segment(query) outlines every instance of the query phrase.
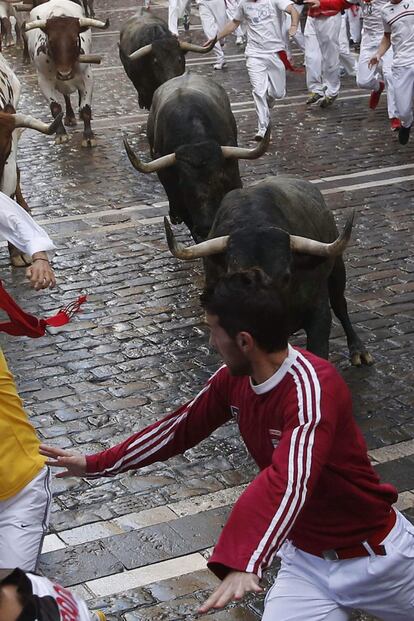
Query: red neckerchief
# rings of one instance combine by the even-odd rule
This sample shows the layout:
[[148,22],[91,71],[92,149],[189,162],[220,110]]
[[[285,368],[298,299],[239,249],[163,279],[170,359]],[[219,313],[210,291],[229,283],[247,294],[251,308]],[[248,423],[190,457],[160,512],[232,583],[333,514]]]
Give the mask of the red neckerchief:
[[0,322],[0,332],[4,332],[14,336],[27,336],[33,338],[44,336],[47,326],[58,327],[62,326],[68,323],[73,315],[80,310],[80,306],[87,300],[87,295],[81,296],[77,299],[58,311],[55,315],[47,319],[40,319],[24,311],[9,294],[4,288],[0,280],[0,308],[6,312],[10,320],[9,322]]

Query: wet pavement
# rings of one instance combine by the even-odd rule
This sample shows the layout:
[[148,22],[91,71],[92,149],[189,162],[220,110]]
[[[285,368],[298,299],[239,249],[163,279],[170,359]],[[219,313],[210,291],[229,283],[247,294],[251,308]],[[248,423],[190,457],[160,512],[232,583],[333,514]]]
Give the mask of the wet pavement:
[[[38,340],[2,338],[1,342],[30,417],[44,442],[89,453],[104,449],[146,425],[193,396],[220,361],[210,350],[197,299],[203,282],[200,263],[180,263],[168,254],[161,218],[168,211],[165,194],[155,175],[138,175],[130,165],[122,145],[122,131],[127,131],[134,147],[149,158],[145,135],[146,112],[138,108],[136,93],[125,76],[117,54],[118,29],[137,6],[132,0],[124,0],[116,10],[109,1],[97,0],[97,18],[111,17],[110,31],[95,33],[93,50],[104,55],[103,65],[95,69],[93,112],[98,145],[95,150],[81,149],[81,126],[72,131],[70,143],[56,147],[51,139],[26,130],[18,152],[23,192],[38,222],[44,225],[57,244],[54,262],[59,284],[55,291],[37,293],[28,289],[21,271],[9,269],[5,246],[0,257],[2,280],[23,306],[37,315],[47,315],[83,292],[89,293],[86,308],[68,327]],[[376,361],[372,368],[350,368],[344,334],[335,322],[331,333],[331,357],[352,389],[357,417],[380,475],[398,486],[405,515],[414,519],[414,442],[413,401],[414,262],[412,254],[414,191],[413,143],[402,149],[388,127],[384,96],[375,112],[368,111],[368,97],[347,77],[336,105],[328,110],[306,108],[304,75],[288,74],[288,97],[272,109],[273,133],[269,153],[256,162],[240,163],[244,185],[278,173],[296,174],[317,183],[341,226],[353,208],[357,213],[352,242],[346,256],[348,277],[347,294],[352,320]],[[110,619],[171,621],[194,618],[195,610],[217,580],[203,567],[230,507],[257,471],[232,425],[226,425],[199,446],[165,464],[155,464],[136,473],[95,481],[56,480],[51,529],[41,561],[42,571],[74,587],[94,605],[107,610]],[[243,57],[232,39],[226,46],[228,69],[213,74],[212,60],[188,54],[190,70],[213,77],[225,87],[232,102],[242,146],[253,146],[256,119]],[[48,120],[48,109],[39,91],[32,66],[23,66],[18,52],[13,49],[4,53],[23,81],[20,111]],[[251,598],[247,602],[208,617],[217,621],[256,620],[262,598]],[[190,32],[194,43],[204,41],[200,29]],[[191,241],[184,227],[178,227],[180,240]],[[166,7],[154,4],[153,11],[165,17]],[[293,342],[304,343],[301,334]]]

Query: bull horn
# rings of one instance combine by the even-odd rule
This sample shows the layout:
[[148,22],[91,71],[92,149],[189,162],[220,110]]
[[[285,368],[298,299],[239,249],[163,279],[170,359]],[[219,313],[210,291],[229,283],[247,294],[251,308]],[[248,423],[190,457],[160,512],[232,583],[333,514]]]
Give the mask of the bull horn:
[[255,148],[251,149],[244,148],[231,146],[221,146],[222,153],[224,158],[231,159],[256,159],[262,156],[266,151],[269,145],[270,141],[271,129],[270,125],[269,125],[264,136],[260,142]]
[[17,113],[13,115],[15,120],[15,128],[28,128],[39,131],[44,134],[51,135],[55,133],[63,118],[63,113],[59,113],[55,118],[51,124],[47,124],[29,115],[19,114],[21,113]]
[[148,44],[138,49],[129,55],[129,59],[132,61],[136,60],[145,56],[151,53],[152,49],[152,44]]
[[135,169],[142,173],[149,173],[156,172],[163,169],[175,164],[176,158],[175,153],[169,154],[147,163],[142,162],[136,155],[131,147],[128,142],[127,138],[124,135],[123,141],[126,152],[131,163]]
[[95,55],[81,54],[79,57],[78,62],[84,64],[101,64],[102,58],[100,55]]
[[46,20],[41,20],[39,19],[34,21],[26,23],[24,28],[26,33],[27,32],[36,28],[45,29],[46,27]]
[[202,54],[206,54],[210,52],[213,48],[217,41],[217,35],[206,47],[197,45],[184,41],[179,41],[179,45],[182,51],[188,52],[189,51]]
[[170,224],[167,218],[164,215],[164,223],[169,250],[173,256],[182,260],[191,260],[212,255],[221,253],[225,251],[227,247],[229,239],[229,236],[224,236],[215,238],[187,247],[176,240]]
[[353,211],[346,223],[342,232],[334,242],[330,243],[325,243],[299,236],[290,235],[290,249],[294,252],[324,257],[335,257],[343,254],[344,251],[350,240],[355,215],[355,211]]
[[79,24],[81,28],[91,28],[93,27],[101,29],[108,29],[108,28],[110,24],[108,17],[105,22],[95,19],[83,17],[82,17],[80,18],[79,19]]

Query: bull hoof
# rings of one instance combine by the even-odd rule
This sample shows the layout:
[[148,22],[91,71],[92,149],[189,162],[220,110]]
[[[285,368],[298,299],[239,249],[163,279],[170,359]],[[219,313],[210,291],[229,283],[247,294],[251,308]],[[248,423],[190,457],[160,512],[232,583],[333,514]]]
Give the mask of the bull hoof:
[[373,364],[374,360],[371,354],[365,350],[360,350],[362,351],[354,351],[351,355],[351,364],[354,366],[360,366],[365,365],[369,366]]
[[15,46],[15,43],[13,39],[11,38],[9,38],[4,41],[4,47],[6,47],[6,48]]
[[65,126],[74,127],[77,125],[77,121],[75,116],[71,117],[67,116],[64,119],[64,124]]
[[14,267],[20,268],[23,267],[27,267],[32,264],[32,261],[30,256],[26,254],[18,254],[10,257],[10,264]]
[[87,148],[93,148],[97,146],[97,142],[95,138],[83,138],[82,143],[82,147]]
[[64,134],[56,134],[55,139],[55,144],[57,145],[65,143],[69,141],[69,137],[66,133]]

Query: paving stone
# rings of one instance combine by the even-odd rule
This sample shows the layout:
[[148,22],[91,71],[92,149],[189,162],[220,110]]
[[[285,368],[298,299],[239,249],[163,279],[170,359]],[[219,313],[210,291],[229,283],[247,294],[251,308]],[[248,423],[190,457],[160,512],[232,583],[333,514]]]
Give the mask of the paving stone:
[[44,575],[52,577],[58,582],[65,586],[69,586],[81,583],[89,579],[96,578],[105,575],[109,575],[123,570],[123,565],[100,541],[97,541],[74,547],[47,553],[41,556],[40,569]]

